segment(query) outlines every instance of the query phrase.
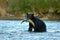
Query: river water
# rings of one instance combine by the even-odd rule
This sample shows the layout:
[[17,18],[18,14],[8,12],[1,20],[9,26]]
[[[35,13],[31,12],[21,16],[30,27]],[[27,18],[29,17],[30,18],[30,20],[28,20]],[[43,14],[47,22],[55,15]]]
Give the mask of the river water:
[[60,40],[60,21],[44,21],[47,27],[45,28],[47,28],[47,32],[41,32],[43,33],[37,32],[29,32],[27,31],[29,26],[29,23],[27,22],[25,22],[21,24],[21,21],[19,20],[0,20],[0,40]]

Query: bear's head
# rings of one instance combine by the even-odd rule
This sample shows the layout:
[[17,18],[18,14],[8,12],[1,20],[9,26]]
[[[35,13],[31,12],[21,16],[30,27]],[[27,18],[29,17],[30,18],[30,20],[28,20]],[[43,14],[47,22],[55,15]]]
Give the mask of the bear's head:
[[27,13],[26,17],[27,15],[27,19],[32,19],[34,16],[34,14],[31,14]]
[[26,17],[27,15],[27,21],[33,25],[34,27],[35,25],[32,19],[34,19],[34,14],[30,13],[27,13]]

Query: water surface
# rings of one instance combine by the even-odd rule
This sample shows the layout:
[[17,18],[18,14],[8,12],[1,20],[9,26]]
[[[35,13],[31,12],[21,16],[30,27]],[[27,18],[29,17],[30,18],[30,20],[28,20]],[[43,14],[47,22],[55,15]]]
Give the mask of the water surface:
[[34,33],[36,32],[29,32],[27,31],[29,26],[29,23],[27,22],[25,22],[21,24],[21,21],[19,20],[12,20],[14,21],[10,20],[0,20],[0,40],[60,40],[60,21],[44,21],[47,27],[45,28],[47,28],[47,32],[39,33],[41,32]]

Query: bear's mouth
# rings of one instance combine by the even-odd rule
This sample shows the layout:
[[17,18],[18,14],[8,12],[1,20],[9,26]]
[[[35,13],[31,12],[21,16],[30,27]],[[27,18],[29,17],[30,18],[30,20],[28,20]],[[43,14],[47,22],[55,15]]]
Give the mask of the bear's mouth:
[[34,22],[30,19],[28,17],[28,21],[27,19],[22,21],[21,23],[25,22],[29,22],[30,23],[34,26],[35,26]]
[[34,22],[30,19],[26,20],[30,23],[34,26],[35,26]]

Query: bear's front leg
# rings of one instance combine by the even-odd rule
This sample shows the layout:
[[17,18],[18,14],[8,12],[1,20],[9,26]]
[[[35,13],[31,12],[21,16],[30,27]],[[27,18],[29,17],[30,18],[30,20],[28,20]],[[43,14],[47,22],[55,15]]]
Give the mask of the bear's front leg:
[[33,27],[33,26],[30,22],[29,25],[28,31],[32,31]]

